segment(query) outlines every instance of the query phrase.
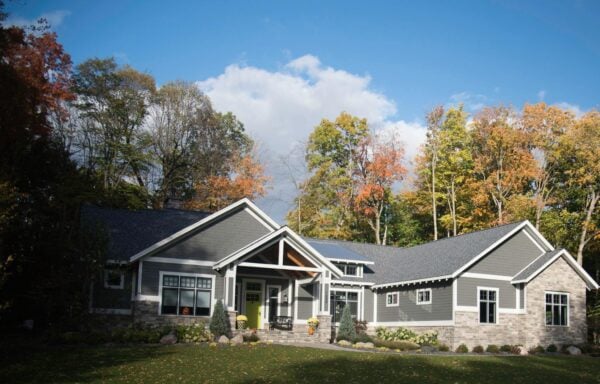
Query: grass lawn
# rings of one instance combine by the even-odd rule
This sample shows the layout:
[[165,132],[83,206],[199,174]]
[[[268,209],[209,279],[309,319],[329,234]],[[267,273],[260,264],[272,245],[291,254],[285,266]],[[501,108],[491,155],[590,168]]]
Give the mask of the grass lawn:
[[73,383],[77,382],[152,383],[276,383],[291,382],[316,384],[325,383],[484,383],[535,384],[600,383],[600,359],[587,357],[579,358],[564,356],[547,357],[437,356],[402,355],[323,350],[273,345],[264,345],[212,348],[205,345],[137,346],[54,347],[34,345],[27,348],[0,343],[0,383],[43,383],[54,382]]

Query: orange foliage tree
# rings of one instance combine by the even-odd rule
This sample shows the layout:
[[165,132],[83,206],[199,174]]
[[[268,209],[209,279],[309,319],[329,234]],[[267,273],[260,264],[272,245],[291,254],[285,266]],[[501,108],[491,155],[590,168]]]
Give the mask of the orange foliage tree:
[[401,165],[404,152],[403,148],[393,140],[384,141],[371,135],[362,141],[356,164],[357,186],[357,192],[354,204],[355,210],[364,216],[369,226],[372,230],[377,244],[386,244],[387,236],[387,224],[383,224],[383,234],[381,233],[382,227],[382,217],[385,207],[390,204],[391,189],[394,183],[402,180],[406,174],[406,169]]

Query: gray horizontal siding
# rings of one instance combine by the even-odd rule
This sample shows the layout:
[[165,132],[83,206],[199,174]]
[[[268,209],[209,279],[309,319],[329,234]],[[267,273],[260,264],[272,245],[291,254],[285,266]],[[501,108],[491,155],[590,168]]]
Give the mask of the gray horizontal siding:
[[364,309],[364,320],[368,322],[373,322],[374,320],[374,292],[369,289],[365,289],[364,292],[364,297],[363,301]]
[[313,304],[313,285],[311,284],[309,285],[300,285],[298,291],[298,297],[296,298],[298,301],[297,307],[298,311],[298,315],[297,318],[301,320],[306,320],[312,316]]
[[[432,304],[420,305],[416,304],[416,288],[397,288],[377,291],[377,322],[384,322],[411,321],[435,321],[452,320],[452,282],[432,284],[419,286],[418,289],[427,288],[432,288]],[[399,300],[399,306],[391,307],[386,307],[386,293],[395,291],[400,293]]]
[[251,215],[243,210],[225,217],[206,228],[189,236],[166,249],[152,255],[154,256],[161,257],[185,259],[218,261],[252,242],[270,232],[266,227]]
[[165,263],[151,262],[143,262],[142,271],[142,276],[141,291],[142,295],[159,295],[159,272],[161,271],[165,272],[206,274],[215,275],[215,296],[217,300],[224,299],[224,278],[213,270],[211,267]]
[[516,308],[516,288],[508,281],[493,280],[473,278],[461,277],[457,280],[457,304],[460,306],[477,306],[477,287],[485,287],[498,288],[499,290],[498,296],[500,308]]
[[526,234],[521,230],[469,269],[468,272],[490,274],[509,276],[513,276],[543,253]]
[[131,293],[133,288],[132,285],[132,270],[126,270],[124,280],[124,289],[116,289],[104,288],[104,272],[101,273],[93,284],[93,290],[92,307],[94,308],[109,309],[131,309]]

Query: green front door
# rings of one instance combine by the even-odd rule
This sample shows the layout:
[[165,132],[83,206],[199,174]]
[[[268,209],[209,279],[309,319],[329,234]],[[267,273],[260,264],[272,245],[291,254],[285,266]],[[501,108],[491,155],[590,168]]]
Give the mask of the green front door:
[[261,325],[261,292],[246,292],[246,300],[245,305],[246,311],[246,315],[248,319],[248,328],[253,329],[259,329]]

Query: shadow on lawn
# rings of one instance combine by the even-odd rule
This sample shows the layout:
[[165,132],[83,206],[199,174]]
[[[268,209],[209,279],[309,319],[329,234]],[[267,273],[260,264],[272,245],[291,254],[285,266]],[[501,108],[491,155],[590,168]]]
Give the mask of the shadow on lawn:
[[55,382],[66,383],[103,381],[110,381],[116,379],[124,380],[117,367],[138,362],[149,363],[156,358],[161,358],[174,353],[173,349],[156,346],[137,345],[133,346],[84,346],[80,345],[72,346],[50,346],[37,343],[33,343],[26,349],[23,344],[17,345],[10,345],[3,342],[0,346],[0,383],[44,383]]
[[510,384],[525,383],[529,384],[536,383],[600,383],[600,360],[588,358],[552,357],[496,357],[490,356],[478,357],[424,356],[385,356],[370,354],[356,354],[360,356],[330,358],[298,364],[293,363],[284,368],[288,370],[285,374],[275,375],[265,380],[248,380],[244,383],[276,382],[313,383],[394,383],[402,382],[415,383],[506,383]]

